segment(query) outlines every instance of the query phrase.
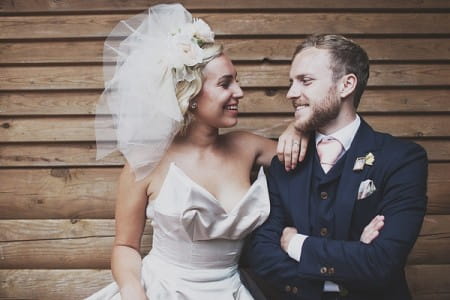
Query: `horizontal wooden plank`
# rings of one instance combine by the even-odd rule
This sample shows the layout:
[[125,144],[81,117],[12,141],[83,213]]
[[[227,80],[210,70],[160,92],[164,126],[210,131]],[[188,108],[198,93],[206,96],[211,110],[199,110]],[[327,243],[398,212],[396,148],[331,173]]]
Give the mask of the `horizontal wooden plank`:
[[[0,90],[56,90],[60,89],[69,90],[96,89],[103,89],[104,85],[101,65],[93,66],[17,66],[0,67]],[[450,64],[408,64],[382,65],[372,64],[368,85],[374,87],[393,87],[401,86],[405,87],[430,86],[450,86]],[[240,64],[236,67],[242,87],[287,87],[289,83],[288,77],[289,69],[289,64]]]
[[[59,270],[7,269],[5,270],[0,270],[0,297],[11,299],[65,299],[69,300],[81,299],[88,296],[112,282],[112,278],[110,270],[94,270],[90,269],[72,270]],[[408,284],[415,300],[447,300],[450,293],[450,286],[449,277],[444,275],[450,273],[450,265],[413,265],[406,268]]]
[[34,169],[22,170],[18,169],[0,170],[1,191],[0,196],[0,219],[19,218],[67,218],[71,219],[84,218],[112,218],[114,214],[114,206],[117,180],[120,172],[119,168],[57,168],[53,169]]
[[21,92],[0,92],[0,115],[90,115],[95,114],[96,104],[101,94],[101,91],[96,92],[88,91],[74,91],[70,92],[66,91],[54,91],[48,92],[44,91],[32,92],[23,91]]
[[[408,89],[367,89],[363,94],[360,105],[357,110],[361,113],[375,112],[384,113],[407,112],[450,112],[450,89],[426,89],[422,90]],[[293,111],[292,102],[286,99],[287,89],[279,88],[269,88],[265,89],[252,89],[244,90],[244,97],[239,104],[239,111],[247,113],[271,113],[275,112],[284,113],[290,113]],[[9,94],[10,100],[4,99],[0,92],[0,103],[5,102],[5,114],[7,114],[8,108],[15,109],[23,108],[22,111],[27,115],[25,101],[34,103],[31,99],[27,101],[24,97],[20,100],[14,101],[16,97],[13,93]],[[44,111],[44,108],[40,109],[33,106],[30,110]],[[58,105],[52,102],[52,107],[57,107]],[[10,106],[11,101],[14,106]],[[63,112],[63,109],[58,110]]]
[[[24,268],[43,269],[51,268],[56,269],[109,268],[111,251],[114,238],[114,220],[88,220],[84,219],[75,221],[65,220],[0,220],[0,233],[1,251],[0,269],[20,269]],[[450,258],[447,254],[450,250],[450,215],[432,215],[425,218],[422,230],[412,252],[409,257],[408,264],[450,264]],[[145,255],[151,249],[152,237],[152,228],[148,220],[144,233],[141,248],[141,254]]]
[[[85,41],[56,41],[6,42],[0,43],[0,64],[39,63],[102,63],[103,41]],[[372,39],[353,39],[366,50],[371,61],[405,61],[450,60],[450,40],[446,38],[376,38]],[[301,40],[289,38],[283,39],[240,39],[218,38],[218,42],[224,45],[226,54],[233,60],[258,61],[268,60],[275,61],[290,61],[294,50]]]
[[5,299],[55,299],[78,300],[87,297],[108,284],[113,280],[110,270],[39,270],[27,269],[23,270],[11,269],[9,270],[0,270],[0,298]]
[[[101,94],[101,90],[97,92],[87,91],[21,91],[19,92],[0,92],[0,116],[67,115],[90,115],[95,114],[96,104]],[[450,112],[450,89],[426,89],[422,90],[408,89],[369,89],[364,92],[358,111],[363,113],[372,112],[386,113],[407,112]],[[291,101],[286,99],[287,89],[266,88],[262,89],[244,89],[244,97],[239,104],[239,111],[243,113],[291,113],[293,109]]]
[[415,142],[422,146],[426,151],[428,156],[428,160],[432,162],[433,161],[446,161],[450,160],[450,141],[448,140],[417,140],[413,141]]
[[[96,147],[95,143],[62,143],[42,144],[38,144],[0,144],[0,166],[3,167],[33,166],[38,167],[53,167],[58,166],[62,167],[75,166],[122,166],[125,162],[119,151],[115,152],[101,160],[96,160]],[[441,146],[441,143],[432,144],[430,148],[434,149],[434,147],[440,148],[444,152],[450,149],[450,141],[446,144]]]
[[[176,2],[183,3],[187,9],[221,9],[219,10],[236,9],[302,9],[342,9],[346,10],[365,9],[421,9],[450,8],[450,4],[446,1],[438,0],[417,1],[403,0],[379,0],[375,2],[371,0],[342,0],[338,1],[330,0],[279,0],[275,2],[268,0],[254,0],[250,1],[230,0],[225,1],[221,0],[167,0],[163,3],[169,3]],[[32,0],[2,0],[0,3],[0,13],[21,13],[44,12],[76,12],[83,11],[91,12],[144,10],[151,6],[162,2],[158,0],[98,0],[86,2],[82,0],[68,1]]]
[[[116,183],[121,169],[117,168],[64,168],[42,169],[0,169],[0,219],[55,219],[66,218],[70,219],[85,218],[114,218],[114,205],[116,194]],[[428,190],[428,214],[450,214],[450,202],[447,197],[450,193],[450,163],[431,163],[429,167]]]
[[[22,144],[18,143],[10,144],[0,144],[0,167],[77,167],[81,166],[85,167],[90,166],[123,166],[124,160],[119,152],[115,152],[105,158],[100,160],[96,160],[96,152],[95,143],[40,143]],[[415,142],[423,146],[427,152],[429,161],[441,161],[450,162],[450,140],[415,140]]]
[[[318,13],[198,13],[193,16],[202,18],[211,26],[217,35],[302,35],[320,32],[347,34],[450,34],[450,21],[447,14],[437,13],[333,13],[316,12]],[[14,39],[104,37],[108,35],[113,27],[121,20],[128,18],[135,14],[108,14],[106,15],[74,15],[52,16],[3,16],[0,20],[0,39]]]
[[450,179],[448,175],[450,174],[450,165],[443,163],[434,163],[428,165],[428,189],[427,196],[428,194],[428,199],[427,214],[449,214],[450,210],[450,203],[449,199],[450,191]]
[[[75,240],[87,238],[107,238],[115,236],[115,227],[114,220],[110,219],[57,219],[29,220],[25,219],[17,220],[6,220],[0,219],[0,242],[27,242],[59,240]],[[441,224],[436,227],[434,223],[442,224],[442,222],[446,222],[445,216],[431,216],[438,221],[432,222],[433,226],[430,232],[437,232],[437,228],[442,228]],[[144,230],[144,235],[151,236],[153,232],[149,219]]]
[[450,264],[450,257],[448,254],[450,251],[450,215],[427,215],[424,220],[420,235],[408,259],[408,264],[414,265],[417,264]]
[[[115,235],[114,220],[83,220],[0,220],[0,238],[2,253],[1,251],[0,269],[15,268],[57,268],[66,269],[89,268],[109,268],[111,252]],[[144,256],[151,249],[152,233],[152,228],[148,220],[141,243],[141,252]]]
[[[79,117],[0,117],[0,140],[4,142],[66,142],[70,141],[85,142],[95,141],[94,122],[94,117],[89,116],[85,117]],[[450,115],[368,115],[364,117],[376,130],[390,133],[395,136],[412,138],[417,137],[450,137],[450,128],[441,124],[448,124],[450,120]],[[293,118],[292,113],[279,116],[241,116],[236,127],[220,130],[226,132],[237,130],[245,130],[271,138],[275,138],[279,136]],[[105,134],[104,140],[110,139],[113,133]],[[102,124],[98,127],[102,130]]]
[[441,300],[448,299],[450,295],[450,276],[446,276],[450,273],[450,265],[414,265],[406,267],[406,272],[409,289],[413,295],[413,299],[424,300],[428,300],[437,299]]

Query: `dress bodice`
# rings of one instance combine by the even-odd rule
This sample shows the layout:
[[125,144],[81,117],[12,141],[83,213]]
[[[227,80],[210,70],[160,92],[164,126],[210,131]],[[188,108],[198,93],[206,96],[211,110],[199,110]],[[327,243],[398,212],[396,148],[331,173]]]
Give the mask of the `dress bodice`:
[[[236,204],[231,211],[227,212],[213,195],[194,181],[172,162],[157,198],[149,203],[146,210],[147,216],[152,219],[153,233],[152,251],[142,259],[141,281],[148,299],[161,300],[189,300],[204,299],[227,300],[252,300],[253,298],[240,280],[238,263],[245,236],[265,221],[269,214],[270,208],[267,184],[265,175],[261,167],[257,178],[245,194]],[[115,281],[87,299],[91,300],[120,300],[120,287]]]
[[153,236],[152,255],[163,257],[173,264],[185,267],[200,268],[221,268],[236,265],[242,248],[244,237],[258,226],[262,224],[268,216],[270,209],[266,178],[262,168],[259,171],[258,177],[245,194],[235,205],[231,211],[227,212],[213,195],[200,185],[195,182],[172,162],[158,196],[155,200],[151,201],[147,208],[147,217],[152,218]]

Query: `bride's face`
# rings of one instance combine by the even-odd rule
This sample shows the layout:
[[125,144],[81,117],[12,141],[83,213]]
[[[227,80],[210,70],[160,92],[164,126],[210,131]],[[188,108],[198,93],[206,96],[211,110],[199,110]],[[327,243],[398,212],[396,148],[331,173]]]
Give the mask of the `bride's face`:
[[194,114],[197,121],[201,121],[217,128],[225,128],[234,126],[237,122],[239,99],[243,98],[243,92],[238,83],[236,71],[230,59],[226,55],[221,55],[208,63],[205,67],[203,73],[205,77],[205,81],[199,94],[196,99],[198,106]]

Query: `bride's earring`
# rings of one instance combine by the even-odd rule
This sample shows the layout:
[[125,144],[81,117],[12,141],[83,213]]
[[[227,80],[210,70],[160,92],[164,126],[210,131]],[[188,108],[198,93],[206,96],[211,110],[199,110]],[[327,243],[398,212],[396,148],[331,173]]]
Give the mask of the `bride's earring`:
[[192,110],[196,110],[198,106],[197,102],[193,101],[192,103],[191,101],[190,108]]

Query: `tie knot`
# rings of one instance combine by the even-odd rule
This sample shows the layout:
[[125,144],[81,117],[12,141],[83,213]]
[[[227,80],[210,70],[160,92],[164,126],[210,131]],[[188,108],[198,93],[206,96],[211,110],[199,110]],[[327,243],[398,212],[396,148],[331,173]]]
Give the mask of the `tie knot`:
[[337,140],[333,138],[324,138],[318,143],[317,148],[317,152],[323,169],[327,173],[336,162],[339,156],[343,150],[342,144]]

